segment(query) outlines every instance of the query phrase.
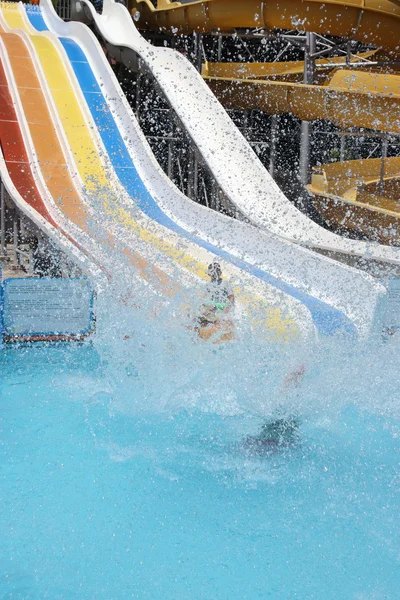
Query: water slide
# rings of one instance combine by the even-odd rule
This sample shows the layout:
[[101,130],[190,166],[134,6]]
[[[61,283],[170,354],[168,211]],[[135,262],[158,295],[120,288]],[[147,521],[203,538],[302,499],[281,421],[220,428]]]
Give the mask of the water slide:
[[190,33],[194,31],[205,33],[215,31],[230,31],[235,29],[292,30],[308,31],[366,42],[392,49],[399,49],[400,13],[400,0],[234,0],[203,0],[188,3],[172,2],[168,0],[157,0],[156,8],[150,0],[129,0],[129,8],[139,28],[159,29],[176,33]]
[[[33,181],[40,184],[39,194],[57,217],[57,227],[63,225],[91,257],[115,276],[124,260],[123,274],[128,285],[143,280],[159,300],[177,298],[176,310],[181,315],[187,311],[197,291],[203,292],[207,266],[215,257],[221,263],[224,276],[233,284],[236,300],[235,321],[249,324],[266,337],[288,339],[344,329],[363,335],[370,330],[378,304],[385,295],[385,288],[368,275],[269,234],[199,206],[183,196],[164,174],[155,160],[98,42],[88,28],[79,23],[65,23],[57,17],[50,2],[43,2],[41,7],[2,3],[0,16],[1,60],[6,76],[4,88],[9,94],[8,106],[15,106],[15,116],[33,172]],[[7,177],[7,164],[3,163],[2,176]]]
[[[258,108],[270,114],[290,113],[303,120],[326,119],[342,128],[351,127],[367,128],[388,133],[400,134],[400,74],[368,71],[368,60],[373,53],[353,58],[358,63],[357,68],[352,70],[346,65],[338,67],[339,59],[335,57],[317,64],[318,80],[325,79],[320,85],[305,85],[299,78],[304,68],[304,62],[258,63],[205,63],[202,73],[209,86],[226,108],[247,109]],[[313,168],[312,183],[306,187],[314,196],[314,206],[326,222],[341,229],[363,234],[381,243],[398,245],[400,230],[400,214],[397,189],[400,177],[400,157],[392,157],[384,159],[358,159],[331,163]]]
[[[260,109],[270,114],[290,113],[302,120],[311,121],[319,119],[328,120],[343,128],[352,127],[367,128],[394,134],[400,134],[400,75],[395,73],[369,72],[366,60],[373,54],[354,57],[353,62],[365,61],[359,71],[343,65],[338,68],[339,58],[321,61],[317,65],[318,79],[325,78],[321,85],[304,85],[299,78],[304,68],[304,62],[258,63],[205,63],[202,73],[209,86],[226,108],[241,109]],[[400,178],[400,157],[391,157],[384,159],[365,159],[341,161],[314,167],[311,184],[306,187],[314,196],[313,205],[327,223],[339,229],[362,234],[382,244],[398,245],[400,233],[400,213],[398,199],[398,186]],[[323,69],[324,77],[319,67]]]
[[349,256],[399,264],[400,253],[397,249],[343,238],[322,228],[297,209],[284,195],[202,78],[185,57],[172,49],[151,46],[140,34],[125,8],[111,0],[104,0],[102,14],[97,14],[90,2],[83,0],[77,4],[76,12],[77,18],[92,18],[103,38],[107,41],[109,50],[119,56],[128,66],[139,56],[146,69],[152,74],[222,190],[229,199],[250,222],[261,229],[302,245],[326,252],[340,253]]
[[[400,74],[395,74],[352,70],[346,67],[333,68],[322,84],[317,85],[305,84],[296,80],[288,81],[287,78],[298,74],[304,63],[282,63],[206,63],[202,71],[203,76],[213,91],[226,108],[249,109],[259,109],[269,114],[277,114],[290,113],[302,120],[309,121],[321,119],[330,121],[342,128],[352,127],[369,128],[379,131],[400,134]],[[279,72],[276,65],[281,65]],[[329,66],[325,63],[324,70]]]
[[388,244],[399,245],[400,233],[400,208],[399,197],[400,175],[400,157],[389,157],[385,158],[350,160],[321,165],[313,168],[312,181],[306,188],[313,194],[313,205],[323,219],[331,225],[352,232],[362,233],[369,238],[377,241],[382,244]]

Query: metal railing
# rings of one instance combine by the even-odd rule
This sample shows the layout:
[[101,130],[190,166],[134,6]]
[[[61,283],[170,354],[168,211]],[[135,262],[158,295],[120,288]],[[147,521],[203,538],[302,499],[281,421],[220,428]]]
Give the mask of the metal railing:
[[71,1],[73,0],[59,0],[55,7],[57,13],[59,17],[66,21],[71,20]]

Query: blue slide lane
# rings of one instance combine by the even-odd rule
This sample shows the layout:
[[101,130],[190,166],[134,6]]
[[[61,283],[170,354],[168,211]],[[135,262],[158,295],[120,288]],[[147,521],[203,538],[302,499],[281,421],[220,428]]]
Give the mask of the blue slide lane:
[[[332,334],[339,330],[355,335],[357,330],[350,319],[340,311],[280,280],[259,268],[238,258],[198,237],[192,235],[174,222],[163,212],[150,194],[140,178],[129,154],[113,116],[84,53],[74,40],[60,37],[61,42],[68,56],[80,86],[116,173],[122,184],[140,209],[153,220],[236,266],[302,302],[310,311],[314,323],[321,334]],[[49,31],[40,10],[26,4],[25,9],[32,26],[39,31]]]

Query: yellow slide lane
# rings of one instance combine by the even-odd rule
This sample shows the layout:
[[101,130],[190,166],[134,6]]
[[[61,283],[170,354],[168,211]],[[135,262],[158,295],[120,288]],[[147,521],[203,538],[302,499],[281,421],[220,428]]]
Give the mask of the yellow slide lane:
[[[313,205],[325,221],[336,228],[361,233],[374,240],[384,244],[399,245],[400,233],[400,202],[398,198],[400,166],[400,157],[387,157],[382,164],[382,159],[363,159],[332,163],[313,168],[312,183],[306,187],[314,196]],[[382,168],[384,168],[384,180],[380,181]]]
[[[304,61],[260,62],[207,62],[203,64],[202,75],[205,77],[235,79],[242,80],[246,79],[259,80],[266,78],[289,78],[294,81],[298,81],[298,76],[302,77],[304,72]],[[347,56],[334,56],[321,58],[315,60],[316,68],[325,69],[333,68],[338,65],[347,66]],[[377,49],[350,56],[350,65],[354,64],[368,66],[366,59],[371,60],[375,60]]]

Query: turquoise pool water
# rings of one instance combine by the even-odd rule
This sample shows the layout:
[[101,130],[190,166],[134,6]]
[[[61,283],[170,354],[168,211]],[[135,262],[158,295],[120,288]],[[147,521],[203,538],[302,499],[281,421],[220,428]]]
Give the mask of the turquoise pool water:
[[307,372],[302,389],[292,394],[290,409],[302,417],[300,445],[273,453],[256,453],[244,440],[259,431],[269,407],[285,406],[277,384],[263,377],[267,369],[283,374],[288,360],[271,347],[250,357],[242,372],[234,359],[240,348],[225,351],[194,349],[188,364],[182,364],[184,348],[177,367],[171,357],[160,365],[161,353],[153,362],[150,333],[146,344],[129,340],[114,347],[101,337],[95,346],[8,349],[1,352],[0,599],[4,599],[193,600],[317,599],[378,600],[399,598],[399,506],[399,354],[396,342],[356,348],[334,342],[322,348],[308,348]]

